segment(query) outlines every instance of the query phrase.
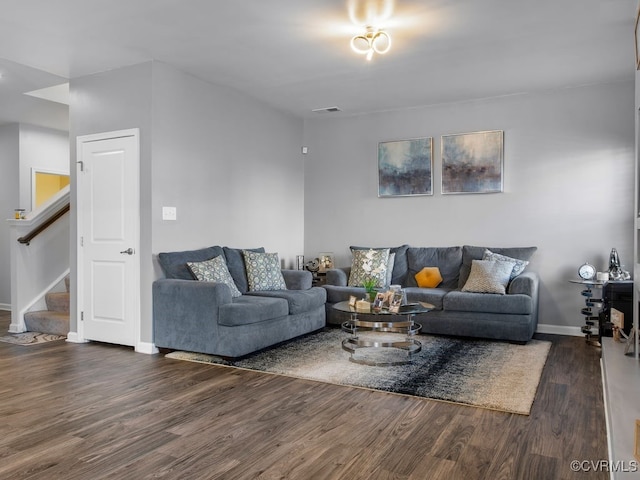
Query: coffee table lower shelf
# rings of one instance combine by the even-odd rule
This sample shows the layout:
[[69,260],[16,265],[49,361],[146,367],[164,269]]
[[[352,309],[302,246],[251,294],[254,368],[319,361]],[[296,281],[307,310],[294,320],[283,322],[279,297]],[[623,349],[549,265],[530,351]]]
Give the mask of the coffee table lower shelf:
[[[342,330],[353,335],[342,341],[342,348],[351,354],[349,360],[355,363],[372,366],[384,366],[401,365],[411,363],[413,354],[420,352],[422,348],[421,342],[411,337],[419,332],[422,326],[412,320],[391,322],[367,321],[355,319],[342,323]],[[360,350],[371,348],[385,348],[401,350],[398,354],[398,359],[380,359],[376,360],[374,356],[354,356]],[[367,339],[357,335],[359,330],[366,332],[381,332],[400,333],[406,335],[406,339],[389,341],[384,339],[376,339],[373,335]]]

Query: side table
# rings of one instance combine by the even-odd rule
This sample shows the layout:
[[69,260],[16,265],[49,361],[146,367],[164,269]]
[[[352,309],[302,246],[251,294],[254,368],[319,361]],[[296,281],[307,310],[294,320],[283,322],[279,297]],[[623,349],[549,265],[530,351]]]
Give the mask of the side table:
[[[570,280],[570,282],[581,285],[585,287],[580,293],[585,299],[585,307],[581,309],[581,313],[584,317],[585,325],[580,328],[585,337],[586,341],[589,345],[597,346],[601,346],[600,340],[601,336],[600,321],[600,311],[603,305],[602,292],[605,282],[596,280]],[[594,297],[594,290],[598,290],[599,297]]]

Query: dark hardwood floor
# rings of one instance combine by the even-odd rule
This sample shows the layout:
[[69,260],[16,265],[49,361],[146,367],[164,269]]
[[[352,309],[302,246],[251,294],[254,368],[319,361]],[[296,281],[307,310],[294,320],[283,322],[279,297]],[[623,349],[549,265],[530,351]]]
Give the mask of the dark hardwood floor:
[[[130,348],[93,343],[73,344],[61,341],[31,346],[18,346],[0,342],[0,478],[5,479],[352,479],[482,479],[493,480],[532,479],[609,478],[606,472],[572,473],[571,460],[595,461],[608,459],[598,349],[585,344],[582,338],[538,335],[554,342],[530,417],[236,369],[167,359],[160,355],[137,354]],[[9,312],[0,312],[0,335],[7,331]]]

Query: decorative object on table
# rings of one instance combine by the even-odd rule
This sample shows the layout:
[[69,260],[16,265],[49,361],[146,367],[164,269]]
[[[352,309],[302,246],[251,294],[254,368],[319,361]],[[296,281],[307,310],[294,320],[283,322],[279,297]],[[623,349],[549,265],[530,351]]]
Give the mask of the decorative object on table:
[[615,247],[611,249],[609,260],[609,276],[611,280],[616,281],[622,281],[630,279],[630,273],[624,270],[621,265],[618,253]]
[[296,266],[297,270],[304,270],[304,255],[297,255],[296,258]]
[[[636,331],[635,328],[632,328],[628,336],[625,336],[626,340],[624,352],[625,355],[630,356],[635,356]],[[623,335],[624,337],[624,333],[622,333]]]
[[432,172],[433,168],[432,153],[432,137],[397,141],[382,142],[378,143],[378,170],[379,184],[378,197],[384,197],[427,195],[432,195],[433,187]]
[[345,385],[377,390],[379,395],[383,392],[410,395],[525,415],[529,414],[534,401],[551,342],[534,339],[523,345],[487,340],[478,340],[420,334],[422,350],[414,355],[412,364],[384,367],[372,367],[347,361],[349,354],[343,350],[341,344],[345,334],[340,329],[328,328],[235,360],[226,360],[212,355],[192,354],[181,351],[172,352],[165,357],[214,364],[220,364],[334,384]]
[[319,253],[319,272],[325,272],[326,270],[334,268],[333,254],[334,253],[330,252]]
[[365,289],[366,294],[367,298],[370,302],[374,301],[377,294],[376,288],[378,285],[377,279],[373,278],[367,278],[362,281],[362,284]]
[[593,280],[596,275],[596,270],[594,266],[587,262],[583,263],[578,269],[578,273],[579,277],[583,280]]
[[479,193],[497,193],[503,191],[503,131],[484,131],[478,132],[442,136],[441,143],[442,171],[442,194]]
[[366,300],[357,300],[356,303],[355,307],[357,312],[364,313],[370,313],[371,309],[371,303]]
[[15,209],[14,212],[14,218],[18,220],[25,219],[25,209]]
[[319,262],[320,264],[318,257],[314,259],[309,261],[305,264],[305,269],[309,271],[314,274],[318,272],[319,270]]

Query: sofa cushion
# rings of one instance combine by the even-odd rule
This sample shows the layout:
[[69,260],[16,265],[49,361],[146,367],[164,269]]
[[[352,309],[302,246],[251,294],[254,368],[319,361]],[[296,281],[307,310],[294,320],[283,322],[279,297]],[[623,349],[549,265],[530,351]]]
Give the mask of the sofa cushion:
[[211,259],[215,257],[223,254],[223,249],[218,246],[213,246],[197,250],[173,252],[161,253],[158,254],[158,260],[165,274],[166,278],[188,280],[194,280],[194,276],[187,266],[187,262],[199,262]]
[[440,271],[438,267],[425,267],[421,270],[414,276],[416,280],[418,287],[427,288],[435,288],[443,281]]
[[465,245],[462,249],[462,265],[460,269],[460,276],[458,286],[458,288],[462,288],[467,281],[471,268],[472,260],[476,259],[478,260],[482,259],[485,250],[489,249],[491,252],[507,256],[516,259],[529,261],[534,252],[537,250],[537,247],[514,247],[510,248],[490,247],[482,247]]
[[482,260],[505,261],[515,263],[510,277],[512,279],[521,274],[529,263],[528,261],[524,260],[517,259],[496,253],[495,253],[488,249],[486,249],[483,254]]
[[390,250],[387,248],[382,249],[356,250],[352,250],[353,259],[348,284],[350,286],[363,286],[365,281],[370,279],[375,281],[375,287],[386,287],[387,274],[386,276]]
[[225,304],[220,306],[218,314],[218,322],[220,325],[233,326],[252,324],[288,315],[289,306],[286,300],[281,298],[265,297],[249,295],[243,295],[234,299],[231,303]]
[[452,247],[410,247],[407,252],[408,268],[409,273],[403,286],[412,287],[417,287],[415,275],[425,267],[438,267],[443,278],[442,282],[439,286],[443,288],[454,289],[458,287],[458,281],[460,268],[462,261],[462,248],[458,246]]
[[404,289],[409,303],[418,302],[426,302],[434,305],[435,309],[439,310],[443,310],[443,301],[450,290],[441,288],[432,288],[408,287]]
[[246,293],[248,290],[248,282],[244,259],[242,252],[244,250],[261,253],[266,252],[263,247],[251,249],[237,249],[224,246],[223,249],[228,269],[235,282],[238,289],[241,293]]
[[239,297],[241,294],[234,282],[229,272],[223,254],[202,262],[187,262],[188,267],[198,281],[216,282],[226,284],[231,290],[232,297]]
[[260,253],[248,251],[243,251],[245,262],[249,291],[284,290],[287,288],[281,270],[280,262],[277,253]]
[[464,292],[506,294],[506,286],[508,285],[515,263],[505,261],[473,260],[470,273],[466,283],[461,290]]
[[249,292],[245,295],[252,296],[258,296],[285,299],[288,303],[288,314],[294,315],[311,311],[325,304],[327,296],[325,288],[319,287],[313,287],[306,290],[285,290],[263,291]]
[[523,294],[495,295],[481,293],[461,292],[463,291],[449,291],[444,297],[443,302],[443,307],[445,311],[455,311],[502,314],[528,315],[533,313],[533,305],[531,297]]

